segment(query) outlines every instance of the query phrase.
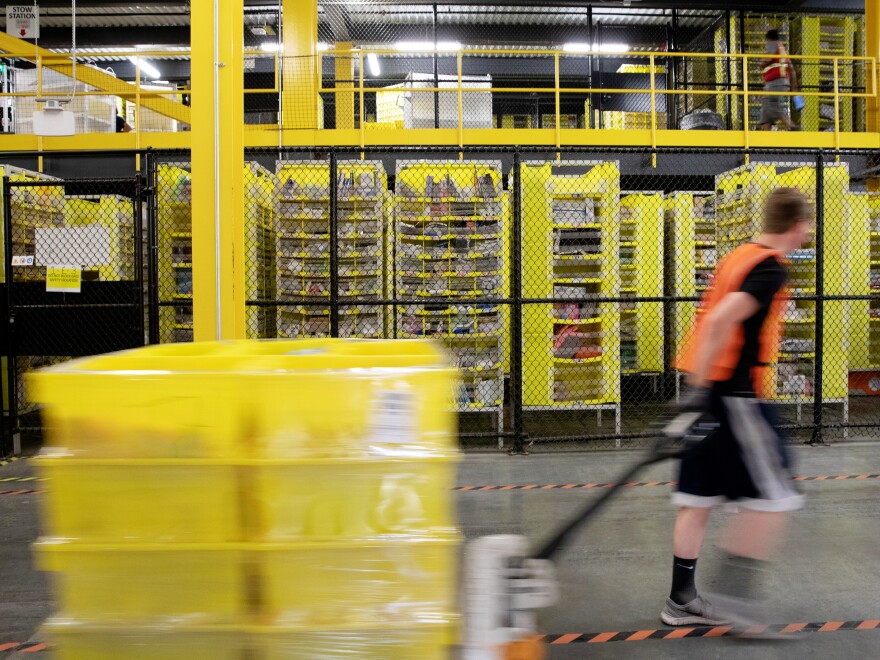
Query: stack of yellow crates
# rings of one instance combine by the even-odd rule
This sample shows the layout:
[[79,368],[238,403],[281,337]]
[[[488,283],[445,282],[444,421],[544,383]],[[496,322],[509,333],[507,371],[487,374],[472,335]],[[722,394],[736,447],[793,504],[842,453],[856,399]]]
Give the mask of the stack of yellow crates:
[[46,625],[61,659],[186,659],[444,658],[457,639],[455,566],[460,543],[450,491],[458,458],[450,406],[456,375],[441,348],[424,342],[314,339],[295,341],[203,343],[157,346],[66,363],[31,375],[33,396],[42,404],[54,451],[39,459],[40,471],[53,484],[44,504],[44,538],[36,544],[40,565],[53,573],[58,614]]

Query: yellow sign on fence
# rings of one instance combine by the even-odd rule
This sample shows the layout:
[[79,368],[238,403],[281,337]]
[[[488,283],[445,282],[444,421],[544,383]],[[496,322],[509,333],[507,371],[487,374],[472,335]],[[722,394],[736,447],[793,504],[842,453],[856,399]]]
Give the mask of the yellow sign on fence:
[[47,292],[75,293],[81,293],[81,267],[57,266],[47,266],[46,289]]

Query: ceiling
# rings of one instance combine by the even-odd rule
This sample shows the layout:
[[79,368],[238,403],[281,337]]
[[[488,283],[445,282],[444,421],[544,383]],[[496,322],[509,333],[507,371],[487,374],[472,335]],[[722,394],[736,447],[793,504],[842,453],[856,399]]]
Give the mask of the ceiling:
[[[632,32],[627,41],[642,48],[660,47],[666,40],[665,28],[671,24],[671,6],[678,8],[679,43],[686,43],[730,8],[746,8],[765,12],[805,10],[863,10],[863,0],[745,0],[733,3],[722,0],[675,0],[671,2],[655,2],[651,0],[624,0],[603,0],[593,1],[557,0],[542,4],[520,0],[506,0],[503,5],[477,0],[457,0],[454,4],[437,3],[437,38],[478,46],[546,46],[584,39],[589,29],[588,12],[592,12],[593,26],[600,24],[610,32],[625,25]],[[162,47],[189,45],[190,3],[185,0],[142,0],[122,2],[100,2],[77,0],[76,41],[78,49],[97,48],[131,48],[142,45]],[[392,0],[319,0],[319,38],[325,41],[353,41],[360,45],[378,45],[407,40],[422,41],[433,37],[434,3],[427,0],[396,2]],[[58,49],[69,48],[71,43],[71,0],[40,0],[41,22],[40,46]],[[279,1],[245,0],[244,33],[245,45],[255,47],[268,37],[255,35],[250,28],[265,25],[278,26]],[[6,17],[0,13],[1,30]]]

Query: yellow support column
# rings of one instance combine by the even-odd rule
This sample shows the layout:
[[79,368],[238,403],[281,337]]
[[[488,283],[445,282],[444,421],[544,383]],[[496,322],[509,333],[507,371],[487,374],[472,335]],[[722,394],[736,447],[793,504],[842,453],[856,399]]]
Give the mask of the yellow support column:
[[243,160],[243,63],[241,28],[243,21],[243,0],[216,0],[192,3],[191,24],[199,28],[191,31],[193,93],[192,101],[192,159],[193,187],[192,222],[194,340],[199,341],[245,337],[244,273]]
[[317,0],[283,0],[282,27],[283,44],[282,73],[283,86],[282,99],[283,128],[308,129],[318,129],[318,92],[320,77],[316,58],[317,50],[318,11]]
[[350,54],[354,45],[350,42],[337,42],[335,47],[337,51],[350,51],[344,55],[337,53],[335,57],[335,89],[343,89],[352,91],[337,92],[335,101],[336,129],[354,129],[354,59]]
[[[875,58],[873,65],[875,70],[866,71],[867,89],[872,95],[866,99],[866,125],[868,132],[880,132],[880,101],[877,97],[878,91],[877,87],[880,74],[876,69],[880,63],[880,0],[865,0],[865,56]],[[866,183],[869,191],[875,192],[880,190],[880,179],[874,178],[869,178]]]

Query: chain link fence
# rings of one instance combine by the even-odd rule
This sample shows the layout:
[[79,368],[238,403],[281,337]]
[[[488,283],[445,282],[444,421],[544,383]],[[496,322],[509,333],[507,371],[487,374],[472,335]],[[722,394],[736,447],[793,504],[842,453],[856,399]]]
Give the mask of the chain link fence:
[[[645,129],[652,127],[650,90],[653,79],[657,128],[742,130],[746,121],[753,130],[760,126],[766,31],[779,30],[781,42],[795,58],[793,70],[805,104],[791,104],[792,120],[806,131],[864,131],[864,99],[846,95],[864,94],[872,73],[867,61],[851,59],[865,55],[864,16],[856,13],[756,12],[714,9],[640,9],[638,18],[625,8],[597,6],[577,8],[548,5],[540,8],[502,5],[487,7],[442,4],[406,7],[380,2],[328,2],[320,3],[318,34],[329,49],[341,49],[314,57],[281,57],[281,125],[288,129],[304,128],[379,129],[386,127],[427,128],[458,127],[460,114],[464,128],[556,128],[557,84],[560,128]],[[270,93],[249,94],[248,106],[268,124],[277,110]],[[297,91],[318,82],[324,90],[314,99]],[[468,49],[517,49],[506,54],[472,53]],[[457,85],[459,50],[463,91],[460,112]],[[623,56],[628,51],[655,53],[653,68],[649,57]],[[674,56],[673,52],[714,54],[703,58]],[[558,68],[546,49],[562,51]],[[747,112],[743,105],[746,88],[750,95]],[[834,79],[841,96],[835,101]]]
[[4,166],[3,191],[3,217],[5,296],[5,406],[13,430],[39,429],[41,423],[35,407],[28,400],[25,375],[28,371],[76,357],[143,345],[148,341],[144,283],[148,276],[145,255],[144,192],[138,179],[87,179],[61,181],[33,172]]
[[769,383],[773,401],[793,443],[874,437],[880,425],[874,398],[880,366],[878,263],[880,199],[866,189],[873,152],[835,154],[810,151],[775,153],[752,151],[746,164],[743,152],[716,150],[596,150],[548,154],[532,149],[499,148],[450,153],[440,149],[378,149],[361,153],[291,149],[248,150],[244,169],[249,337],[433,338],[446,344],[462,373],[462,385],[451,404],[460,412],[462,444],[469,449],[560,450],[641,445],[680,392],[682,377],[672,365],[719,258],[760,230],[762,202],[775,186],[792,186],[804,191],[815,207],[817,230],[812,242],[790,256],[790,290],[780,354]]
[[[451,405],[459,411],[462,446],[474,450],[554,451],[638,446],[656,432],[656,423],[679,395],[683,377],[672,366],[719,258],[760,231],[762,202],[776,186],[795,186],[808,196],[815,209],[816,230],[811,242],[790,255],[789,293],[778,359],[773,363],[767,389],[792,442],[834,442],[877,437],[880,419],[880,202],[873,177],[879,153],[869,152],[688,150],[570,149],[549,153],[534,148],[496,147],[452,152],[439,148],[386,148],[358,152],[294,148],[246,150],[244,172],[246,323],[248,337],[432,338],[445,344],[463,376]],[[146,187],[133,180],[58,180],[8,167],[4,184],[4,236],[8,335],[5,391],[20,399],[13,409],[21,428],[40,424],[26,406],[20,375],[28,370],[60,359],[149,343],[193,340],[192,183],[188,153],[170,152],[145,156]],[[79,293],[50,290],[59,265],[79,273]]]

